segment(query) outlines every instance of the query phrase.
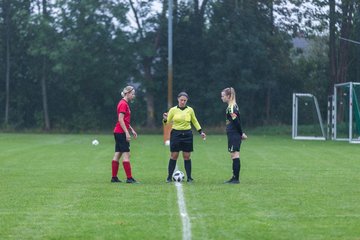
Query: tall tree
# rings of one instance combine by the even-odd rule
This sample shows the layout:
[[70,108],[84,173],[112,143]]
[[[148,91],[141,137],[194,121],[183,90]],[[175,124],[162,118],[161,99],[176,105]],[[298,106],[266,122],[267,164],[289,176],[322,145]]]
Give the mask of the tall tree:
[[29,76],[28,57],[26,50],[28,42],[28,24],[30,13],[30,0],[14,1],[3,0],[2,3],[4,19],[4,32],[5,65],[5,110],[4,121],[5,125],[10,125],[14,126],[24,121],[24,117],[27,113],[21,108],[25,105],[27,97],[20,93],[22,91],[26,92],[24,89],[28,90],[26,85],[29,81],[27,82]]
[[[42,57],[42,72],[41,83],[42,95],[42,99],[44,115],[45,130],[50,130],[50,124],[48,106],[47,87],[47,70],[48,60],[46,55],[44,54]],[[49,21],[49,16],[47,8],[47,0],[42,0],[42,12],[45,23]],[[44,47],[46,48],[48,43],[44,43]]]
[[10,95],[10,31],[11,25],[10,27],[11,21],[10,23],[11,15],[11,4],[9,0],[5,0],[3,1],[2,10],[5,28],[4,34],[5,44],[5,97],[5,113],[4,122],[5,126],[8,125],[9,121]]
[[30,41],[28,52],[32,58],[31,65],[32,63],[31,71],[34,82],[40,89],[39,93],[37,94],[39,98],[39,105],[34,110],[37,116],[37,125],[47,131],[51,129],[50,113],[49,111],[50,107],[48,93],[48,85],[54,75],[51,70],[54,66],[50,59],[54,52],[54,46],[59,41],[55,28],[54,19],[51,15],[52,5],[48,0],[38,0],[34,5],[34,9],[29,30],[32,34]]
[[[208,19],[207,12],[209,9],[209,1],[177,1],[174,17],[174,41],[173,47],[174,57],[174,92],[187,91],[190,96],[190,103],[193,107],[202,109],[207,107],[208,101],[212,96],[207,90],[210,87],[206,81],[208,74],[208,56],[209,52],[207,50],[207,28],[206,23]],[[202,121],[205,117],[204,111],[199,111],[198,118]],[[192,97],[197,95],[202,92],[202,98]]]
[[[48,57],[46,53],[45,52],[42,56],[42,60],[41,83],[42,102],[43,108],[45,130],[50,130],[50,123],[48,106],[47,87],[47,79],[48,75],[47,71],[48,65]],[[49,15],[48,10],[47,0],[42,0],[42,15],[43,21],[45,25],[48,24],[48,23],[50,19]],[[45,51],[48,49],[48,44],[46,41],[43,43],[43,47]]]
[[136,30],[133,34],[133,40],[137,50],[135,54],[140,61],[138,67],[143,79],[142,83],[145,90],[146,107],[147,113],[146,126],[149,128],[155,128],[155,88],[156,82],[154,74],[155,64],[159,57],[160,43],[162,32],[166,23],[166,19],[165,19],[167,8],[165,1],[162,5],[161,13],[157,16],[152,14],[152,5],[154,1],[149,1],[146,3],[142,1],[136,3],[132,0],[128,0],[131,7],[132,13],[135,19],[136,26]]
[[337,20],[335,8],[335,0],[329,0],[329,48],[330,78],[330,82],[328,87],[329,91],[328,94],[331,94],[334,85],[337,81],[337,67],[336,46],[336,24]]
[[[343,0],[342,2],[341,9],[342,15],[341,13],[340,32],[340,37],[347,39],[349,39],[350,38],[353,27],[353,18],[355,6],[355,1],[349,0]],[[338,52],[338,58],[337,77],[336,82],[339,83],[343,83],[347,81],[347,77],[349,61],[349,53],[350,43],[346,41],[340,41]]]
[[[249,124],[255,125],[273,121],[278,118],[279,107],[275,108],[271,107],[273,105],[285,104],[280,98],[285,85],[283,83],[286,78],[288,83],[292,77],[285,78],[291,68],[291,62],[289,58],[289,39],[285,33],[274,28],[271,19],[271,5],[264,5],[263,2],[251,1],[217,1],[212,5],[208,38],[209,58],[210,62],[208,84],[210,87],[216,86],[217,90],[231,86],[237,89],[239,103],[242,111],[246,114],[246,118]],[[221,116],[221,112],[217,113]]]
[[[326,9],[328,10],[320,14],[315,11],[311,11],[310,7],[307,16],[308,21],[318,22],[318,28],[312,26],[313,30],[308,32],[308,36],[315,35],[313,34],[328,32],[329,34],[329,68],[330,66],[329,75],[329,82],[328,86],[330,95],[332,92],[333,84],[345,82],[347,81],[348,68],[350,60],[349,58],[350,52],[350,46],[349,42],[340,40],[342,38],[349,39],[352,35],[354,28],[354,15],[356,7],[360,4],[356,1],[350,0],[343,0],[339,1],[331,0],[326,1],[318,0],[311,0],[310,3],[313,8],[322,10]],[[317,28],[318,32],[313,31]],[[327,25],[327,29],[323,28]]]
[[[57,89],[51,96],[51,100],[57,108],[57,112],[53,114],[55,127],[65,127],[73,130],[94,129],[101,127],[107,127],[115,121],[114,109],[120,94],[116,89],[120,89],[133,74],[132,54],[128,38],[121,29],[126,23],[126,13],[127,9],[123,2],[109,0],[99,1],[95,0],[87,1],[64,1],[56,1],[56,28],[59,32],[59,41],[51,54],[51,60],[56,63],[52,69],[57,75],[51,83],[51,89]],[[64,98],[69,100],[64,102]]]

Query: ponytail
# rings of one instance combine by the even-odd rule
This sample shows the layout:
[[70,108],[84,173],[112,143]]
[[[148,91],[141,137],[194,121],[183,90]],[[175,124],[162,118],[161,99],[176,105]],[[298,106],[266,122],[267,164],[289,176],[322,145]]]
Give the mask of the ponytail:
[[225,88],[222,92],[224,92],[226,96],[229,96],[229,103],[227,104],[232,105],[236,105],[236,95],[235,91],[233,87],[227,87],[229,88]]
[[126,97],[124,96],[134,90],[134,87],[130,86],[127,86],[122,90],[121,95],[122,97]]

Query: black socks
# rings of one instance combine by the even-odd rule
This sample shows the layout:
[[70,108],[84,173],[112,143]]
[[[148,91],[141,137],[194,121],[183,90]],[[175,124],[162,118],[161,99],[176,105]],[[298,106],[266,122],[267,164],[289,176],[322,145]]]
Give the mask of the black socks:
[[239,180],[240,170],[241,166],[240,162],[240,158],[236,158],[234,159],[233,160],[233,166],[232,164],[233,172],[233,176],[234,176],[236,180]]
[[169,160],[168,169],[168,178],[172,179],[170,178],[172,178],[172,175],[174,171],[176,166],[176,162],[178,161],[171,159]]
[[187,177],[188,179],[192,179],[191,174],[191,167],[192,169],[191,159],[187,160],[184,160],[185,172],[186,170]]
[[[191,174],[192,170],[192,166],[191,159],[187,160],[184,160],[184,164],[186,173],[188,179],[192,179]],[[168,178],[170,178],[171,179],[175,169],[177,161],[172,159],[169,160],[168,169]]]

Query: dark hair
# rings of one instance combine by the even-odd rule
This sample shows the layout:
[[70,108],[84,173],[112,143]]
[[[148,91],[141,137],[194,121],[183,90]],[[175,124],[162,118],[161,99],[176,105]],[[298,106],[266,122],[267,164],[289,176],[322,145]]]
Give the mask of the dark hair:
[[182,97],[180,96],[185,96],[188,100],[189,98],[189,97],[187,93],[185,92],[180,92],[177,97],[178,98]]

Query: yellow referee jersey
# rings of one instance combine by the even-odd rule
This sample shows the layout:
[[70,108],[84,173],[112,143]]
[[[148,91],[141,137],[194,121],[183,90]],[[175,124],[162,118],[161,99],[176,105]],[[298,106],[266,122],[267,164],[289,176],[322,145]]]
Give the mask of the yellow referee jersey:
[[190,130],[191,128],[191,122],[193,125],[196,129],[198,132],[201,128],[201,127],[195,115],[194,109],[188,106],[187,106],[183,109],[182,110],[179,106],[175,106],[170,109],[168,113],[167,122],[173,122],[172,129],[179,130]]

